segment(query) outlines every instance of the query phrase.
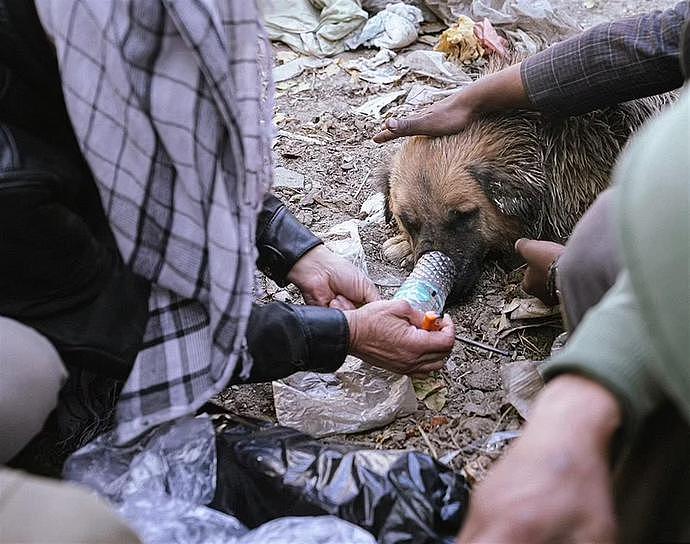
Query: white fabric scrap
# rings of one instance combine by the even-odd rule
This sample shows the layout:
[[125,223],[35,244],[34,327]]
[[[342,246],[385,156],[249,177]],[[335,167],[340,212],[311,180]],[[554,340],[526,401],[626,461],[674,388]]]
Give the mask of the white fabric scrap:
[[420,24],[423,20],[423,15],[419,8],[399,2],[395,4],[391,4],[368,20],[360,32],[345,42],[348,48],[355,49],[361,45],[392,49],[399,49],[413,43],[417,40]]
[[378,84],[388,84],[393,83],[401,79],[407,72],[407,70],[400,70],[393,65],[390,61],[396,57],[396,53],[388,49],[382,48],[373,58],[361,58],[352,60],[346,63],[344,67],[348,70],[354,70],[358,72],[358,77],[363,80]]
[[345,51],[345,40],[355,34],[369,18],[367,12],[361,9],[357,0],[257,0],[258,7],[263,16],[265,26],[272,41],[281,41],[294,50],[304,54],[318,57],[334,55]]

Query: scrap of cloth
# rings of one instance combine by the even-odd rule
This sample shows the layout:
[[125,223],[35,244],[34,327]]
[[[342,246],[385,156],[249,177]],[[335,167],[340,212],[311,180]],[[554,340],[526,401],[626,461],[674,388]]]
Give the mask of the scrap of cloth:
[[194,411],[226,385],[234,373],[246,377],[252,363],[246,348],[245,333],[251,306],[256,253],[255,240],[256,221],[264,193],[271,187],[271,51],[253,0],[36,0],[39,16],[56,49],[67,108],[82,151],[91,168],[122,256],[135,272],[150,281],[149,316],[142,346],[118,402],[116,436],[120,443],[128,442],[153,426]]

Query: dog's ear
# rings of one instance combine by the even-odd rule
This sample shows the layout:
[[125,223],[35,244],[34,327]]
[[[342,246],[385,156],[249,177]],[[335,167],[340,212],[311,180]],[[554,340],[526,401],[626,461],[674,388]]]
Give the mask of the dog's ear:
[[390,207],[390,184],[391,172],[390,159],[388,159],[374,171],[374,183],[378,190],[384,194],[384,216],[386,223],[390,223],[392,219],[392,215]]
[[502,214],[516,218],[524,225],[531,225],[537,232],[541,232],[541,225],[537,225],[543,220],[542,206],[544,199],[545,182],[532,176],[527,175],[517,167],[494,162],[482,162],[484,163],[470,165],[467,170],[479,184],[485,194],[495,205]]

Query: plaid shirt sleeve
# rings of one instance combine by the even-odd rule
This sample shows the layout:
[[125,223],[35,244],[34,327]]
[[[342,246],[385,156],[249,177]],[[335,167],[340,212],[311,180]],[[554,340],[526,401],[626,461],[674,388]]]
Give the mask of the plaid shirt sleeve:
[[690,16],[690,1],[683,1],[670,9],[599,25],[577,36],[556,44],[524,61],[521,70],[522,80],[530,100],[537,109],[544,112],[561,115],[576,115],[629,100],[670,91],[681,86],[683,79],[680,63],[680,44],[685,24]]

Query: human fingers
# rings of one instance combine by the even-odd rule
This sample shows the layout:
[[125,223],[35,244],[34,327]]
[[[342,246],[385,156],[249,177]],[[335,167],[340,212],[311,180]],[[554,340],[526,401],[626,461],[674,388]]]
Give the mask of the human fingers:
[[421,328],[424,322],[425,314],[422,312],[413,308],[407,301],[401,300],[393,300],[390,309],[391,313],[397,317],[405,319],[412,325],[417,328]]
[[440,370],[444,367],[445,363],[445,355],[442,360],[437,361],[423,364],[419,366],[412,372],[409,375],[413,377],[426,377],[429,373]]
[[364,280],[364,284],[362,289],[364,293],[363,300],[364,304],[370,303],[381,299],[381,295],[375,285],[370,279],[365,277]]
[[331,308],[338,309],[343,311],[352,310],[356,309],[356,306],[350,300],[345,297],[341,295],[337,295],[327,304]]
[[523,257],[528,264],[533,264],[550,263],[563,252],[565,248],[563,245],[553,242],[541,240],[536,240],[524,238],[519,238],[515,244],[515,250],[519,255]]
[[529,257],[533,253],[536,240],[525,238],[519,238],[515,243],[514,248],[516,252],[524,259],[529,262]]
[[373,137],[374,142],[379,143],[383,143],[401,137],[417,135],[427,135],[431,136],[441,134],[439,127],[441,120],[432,112],[426,112],[424,113],[403,118],[391,118],[386,121],[385,128]]

